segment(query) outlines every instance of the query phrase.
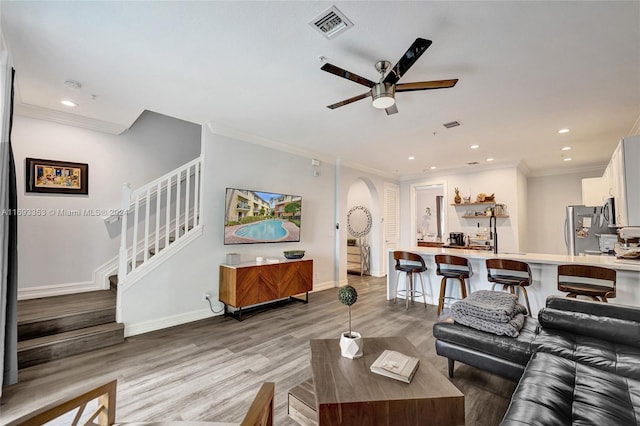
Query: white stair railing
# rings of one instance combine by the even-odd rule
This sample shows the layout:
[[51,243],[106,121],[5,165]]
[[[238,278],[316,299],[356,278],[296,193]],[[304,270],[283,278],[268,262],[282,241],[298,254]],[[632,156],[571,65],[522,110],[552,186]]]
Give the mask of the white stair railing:
[[[202,155],[157,179],[133,191],[128,184],[124,184],[122,190],[122,211],[126,213],[121,216],[121,242],[119,252],[118,279],[118,303],[121,299],[121,291],[131,278],[152,264],[160,261],[168,252],[171,245],[187,237],[201,227]],[[133,230],[129,234],[129,226]]]

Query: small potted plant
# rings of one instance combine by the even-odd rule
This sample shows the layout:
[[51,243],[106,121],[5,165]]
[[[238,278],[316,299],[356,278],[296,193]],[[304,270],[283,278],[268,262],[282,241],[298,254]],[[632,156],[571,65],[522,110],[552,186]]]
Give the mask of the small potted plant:
[[340,288],[338,294],[338,300],[343,304],[348,306],[349,310],[349,331],[341,333],[340,341],[341,353],[343,357],[353,359],[358,358],[363,356],[363,342],[360,333],[352,331],[351,322],[351,307],[357,300],[357,292],[355,288],[349,285],[347,285]]

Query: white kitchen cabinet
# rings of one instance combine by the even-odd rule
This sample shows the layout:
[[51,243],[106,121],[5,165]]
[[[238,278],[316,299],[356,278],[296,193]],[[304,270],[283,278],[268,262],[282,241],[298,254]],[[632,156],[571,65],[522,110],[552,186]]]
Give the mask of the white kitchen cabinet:
[[610,169],[612,190],[616,215],[616,226],[640,226],[640,136],[633,136],[623,139],[617,146],[610,161],[608,169]]
[[588,206],[597,206],[602,205],[609,196],[609,182],[604,177],[586,178],[582,179],[582,204]]

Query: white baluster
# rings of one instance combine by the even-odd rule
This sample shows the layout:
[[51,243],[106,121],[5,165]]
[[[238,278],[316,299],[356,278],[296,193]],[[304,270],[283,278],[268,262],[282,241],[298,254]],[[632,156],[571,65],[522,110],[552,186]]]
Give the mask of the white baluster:
[[204,150],[200,157],[198,162],[200,166],[199,181],[199,212],[198,210],[199,224],[203,215],[203,196],[205,188],[205,183],[204,178],[206,171],[204,168]]
[[194,186],[194,193],[193,224],[194,228],[199,225],[199,218],[200,220],[199,211],[199,204],[200,196],[199,192],[200,176],[200,162],[195,163]]
[[171,203],[172,181],[172,176],[167,177],[167,190],[166,207],[165,232],[165,248],[168,248],[170,241],[170,237]]
[[181,178],[182,170],[179,170],[177,175],[176,184],[176,202],[175,225],[175,240],[177,241],[179,238],[180,216],[180,212],[181,190],[181,184],[180,182]]
[[116,311],[117,321],[120,322],[122,321],[121,303],[122,299],[122,289],[126,278],[127,272],[127,216],[130,203],[131,191],[129,183],[124,183],[122,188],[121,201],[121,207],[124,214],[120,217],[121,223],[121,238],[119,252],[118,281],[117,292]]
[[136,267],[137,251],[137,236],[138,232],[139,212],[139,205],[140,197],[138,193],[135,197],[134,206],[134,215],[133,234],[131,262],[131,274],[135,271]]
[[148,260],[149,252],[149,230],[151,199],[151,191],[150,187],[148,187],[145,195],[146,199],[145,204],[145,225],[144,223],[145,228],[144,241],[143,248],[144,246],[143,257],[143,262],[146,262]]
[[190,186],[191,179],[190,175],[191,165],[186,170],[185,174],[186,178],[185,201],[185,236],[189,231],[189,223],[190,201]]
[[155,255],[158,255],[160,250],[159,245],[159,235],[160,219],[161,189],[162,185],[159,181],[156,187],[156,207],[155,228],[155,232],[154,251]]

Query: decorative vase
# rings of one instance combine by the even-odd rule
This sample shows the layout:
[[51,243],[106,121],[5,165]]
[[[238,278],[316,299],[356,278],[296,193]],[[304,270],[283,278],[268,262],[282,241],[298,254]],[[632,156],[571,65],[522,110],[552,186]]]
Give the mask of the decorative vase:
[[459,189],[457,188],[454,189],[455,194],[454,201],[455,204],[460,204],[462,200],[462,199],[459,193]]
[[341,355],[346,358],[353,359],[359,358],[363,356],[363,341],[360,333],[356,332],[351,332],[351,336],[355,337],[348,337],[350,332],[346,331],[341,334],[340,341]]

